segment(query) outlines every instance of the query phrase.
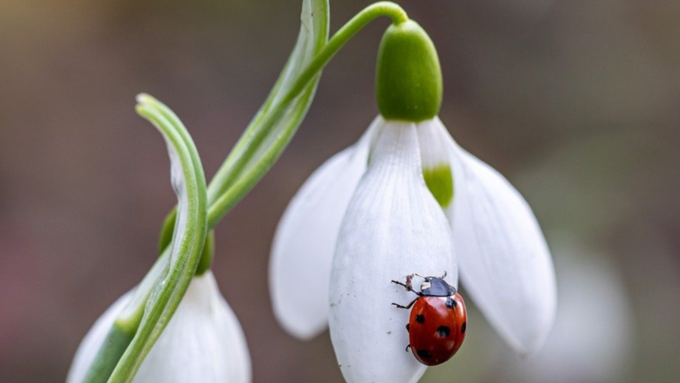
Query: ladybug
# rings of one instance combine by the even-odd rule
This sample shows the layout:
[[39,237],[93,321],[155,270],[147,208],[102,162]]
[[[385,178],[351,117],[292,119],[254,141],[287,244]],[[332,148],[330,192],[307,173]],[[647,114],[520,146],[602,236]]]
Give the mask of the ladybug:
[[[417,274],[407,275],[405,283],[393,280],[391,282],[402,286],[408,291],[413,292],[419,296],[406,306],[393,303],[397,308],[406,309],[413,307],[410,313],[410,318],[406,328],[409,333],[409,344],[406,348],[406,352],[410,348],[415,358],[423,364],[430,366],[438,365],[450,359],[457,351],[464,341],[467,325],[467,315],[464,300],[454,287],[450,285],[444,280],[446,273],[441,277],[424,277]],[[424,279],[419,292],[412,289],[412,280],[415,275]]]

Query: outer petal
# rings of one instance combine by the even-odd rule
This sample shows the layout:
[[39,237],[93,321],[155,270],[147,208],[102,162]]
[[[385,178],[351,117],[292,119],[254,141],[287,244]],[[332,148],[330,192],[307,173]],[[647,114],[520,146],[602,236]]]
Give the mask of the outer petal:
[[416,382],[426,370],[411,354],[404,351],[408,341],[408,334],[404,327],[408,322],[409,311],[392,306],[393,301],[404,305],[414,299],[415,295],[392,283],[393,278],[398,280],[409,274],[441,275],[445,271],[449,272],[449,283],[456,284],[457,267],[453,254],[450,228],[443,212],[427,188],[422,177],[417,135],[414,124],[387,122],[381,132],[371,157],[371,163],[352,200],[343,222],[333,263],[330,294],[330,331],[338,362],[346,381],[353,383],[385,383]]
[[195,277],[180,306],[166,329],[148,355],[135,378],[134,383],[160,382],[171,383],[197,382],[214,383],[246,383],[251,381],[250,361],[245,338],[235,315],[220,294],[212,273],[208,272],[204,276]]
[[336,244],[337,235],[348,204],[366,168],[371,140],[381,125],[381,119],[376,119],[357,144],[342,151],[328,160],[311,175],[289,204],[278,226],[273,242],[270,266],[270,288],[274,312],[281,325],[291,334],[302,339],[310,339],[326,329],[328,321],[328,289],[331,264]]
[[525,355],[535,353],[543,344],[553,325],[556,308],[556,287],[553,263],[544,236],[530,207],[514,187],[497,171],[465,151],[452,139],[438,118],[429,122],[449,143],[454,175],[454,204],[446,210],[453,227],[454,245],[459,259],[463,283],[476,304],[499,333],[518,353]]
[[[219,292],[212,273],[207,273],[203,276],[194,278],[178,309],[165,330],[151,350],[134,379],[133,383],[149,383],[153,382],[176,383],[190,382],[221,383],[246,383],[251,381],[250,359],[244,336],[237,319]],[[99,319],[78,350],[67,382],[80,382],[94,354],[91,350],[97,350],[104,338],[108,329],[129,298],[129,293],[117,302]]]

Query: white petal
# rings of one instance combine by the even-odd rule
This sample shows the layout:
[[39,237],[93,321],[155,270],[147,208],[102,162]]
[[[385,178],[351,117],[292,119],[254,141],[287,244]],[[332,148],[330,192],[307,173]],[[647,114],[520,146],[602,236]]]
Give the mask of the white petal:
[[435,119],[429,123],[441,132],[443,139],[449,142],[454,173],[454,204],[446,211],[453,226],[454,244],[459,261],[463,283],[476,304],[499,333],[519,354],[528,355],[539,350],[552,328],[556,309],[556,286],[553,264],[544,236],[530,207],[514,187],[494,169],[468,153],[455,143],[439,120]]
[[330,303],[330,331],[338,362],[346,381],[353,383],[385,383],[416,382],[427,368],[418,362],[410,352],[405,352],[408,336],[405,326],[408,322],[409,311],[390,305],[394,302],[405,305],[416,297],[390,280],[402,280],[406,275],[414,273],[439,276],[447,270],[449,283],[456,285],[457,268],[453,253],[450,228],[443,212],[426,187],[422,177],[417,134],[414,124],[387,122],[381,132],[371,157],[371,162],[348,208],[340,233],[331,276]]
[[165,330],[147,356],[133,382],[138,383],[162,382],[167,383],[200,382],[205,383],[246,383],[251,381],[250,359],[244,335],[236,317],[219,292],[213,274],[209,272],[202,276],[195,277],[178,309]]
[[381,119],[376,119],[357,144],[342,151],[328,160],[310,176],[289,204],[278,226],[273,242],[270,266],[270,289],[274,311],[279,322],[290,334],[303,339],[309,339],[324,331],[328,322],[328,289],[330,270],[338,232],[348,204],[366,168],[371,140],[381,125]]
[[67,383],[79,383],[83,381],[87,372],[88,368],[93,361],[108,332],[115,320],[118,314],[122,312],[125,306],[132,296],[132,292],[128,292],[121,297],[100,316],[94,324],[81,343],[75,355],[67,377]]
[[[135,383],[150,383],[154,382],[175,383],[193,382],[212,383],[247,383],[251,381],[251,366],[246,341],[238,321],[234,314],[220,294],[212,273],[209,272],[200,277],[195,277],[175,314],[166,328],[145,359],[133,381]],[[113,305],[96,323],[79,348],[68,378],[68,383],[80,383],[85,374],[87,367],[94,357],[108,330],[130,296],[127,294]]]

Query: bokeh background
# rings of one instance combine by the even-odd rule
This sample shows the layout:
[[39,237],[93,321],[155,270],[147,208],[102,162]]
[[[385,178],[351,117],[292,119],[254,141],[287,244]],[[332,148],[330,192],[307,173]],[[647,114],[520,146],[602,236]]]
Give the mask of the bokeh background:
[[[504,173],[530,201],[544,229],[554,254],[560,290],[560,307],[555,330],[542,353],[524,362],[515,356],[472,306],[467,343],[452,362],[428,371],[425,382],[680,382],[680,203],[678,197],[680,186],[680,1],[632,0],[402,0],[404,8],[429,31],[440,52],[446,82],[441,118],[462,145]],[[133,112],[134,95],[145,90],[172,106],[193,133],[208,175],[212,175],[268,92],[293,45],[299,26],[300,1],[228,0],[171,1],[151,0],[3,0],[0,4],[0,382],[63,382],[76,347],[93,322],[117,297],[135,285],[154,261],[160,223],[175,201],[169,185],[168,159],[160,136]],[[327,333],[308,343],[290,338],[274,321],[267,291],[268,252],[275,226],[287,203],[306,177],[327,157],[356,140],[377,112],[373,97],[374,56],[387,20],[370,25],[327,67],[309,116],[279,163],[218,228],[214,270],[223,292],[242,322],[250,346],[256,382],[342,382]],[[346,0],[331,2],[333,31],[369,1]]]

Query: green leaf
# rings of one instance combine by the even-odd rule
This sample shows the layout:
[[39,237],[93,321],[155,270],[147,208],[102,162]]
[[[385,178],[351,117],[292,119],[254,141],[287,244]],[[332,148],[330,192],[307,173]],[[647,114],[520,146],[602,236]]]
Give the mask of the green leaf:
[[[108,381],[112,383],[131,382],[146,356],[166,326],[179,305],[194,275],[200,259],[207,233],[207,193],[204,174],[196,148],[186,129],[175,115],[166,106],[147,95],[139,95],[137,109],[138,113],[150,121],[162,134],[166,141],[171,161],[171,174],[172,184],[178,199],[177,212],[172,240],[165,255],[161,257],[150,273],[156,276],[150,284],[147,277],[138,288],[135,295],[141,299],[132,298],[133,305],[128,307],[116,321],[116,327],[135,326],[139,316],[139,311],[143,306],[143,313],[136,333]],[[149,298],[142,306],[145,297]]]
[[[303,0],[300,32],[295,46],[278,80],[264,103],[243,134],[210,184],[208,194],[211,210],[209,223],[213,226],[266,174],[290,140],[301,123],[312,101],[320,76],[319,72],[301,92],[297,92],[296,83],[303,72],[324,47],[328,40],[329,18],[328,0]],[[238,193],[227,193],[234,185],[239,185]],[[244,186],[244,178],[247,173],[248,179]]]

